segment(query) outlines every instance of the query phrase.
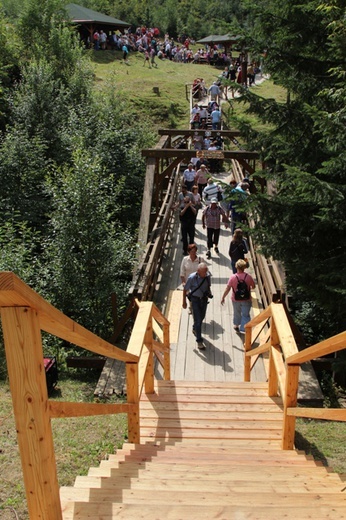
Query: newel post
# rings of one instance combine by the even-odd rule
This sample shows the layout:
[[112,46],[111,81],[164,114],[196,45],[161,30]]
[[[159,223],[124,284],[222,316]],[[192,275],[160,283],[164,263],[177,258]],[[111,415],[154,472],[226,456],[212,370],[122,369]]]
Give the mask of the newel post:
[[18,442],[20,452],[29,516],[33,520],[61,520],[62,518],[50,416],[48,409],[48,397],[43,357],[41,334],[38,317],[36,311],[28,307],[2,307],[1,314],[8,371],[16,425]]
[[292,408],[297,406],[297,402],[299,378],[299,373],[300,365],[287,365],[286,388],[286,393],[284,401],[283,431],[282,436],[282,449],[286,450],[290,450],[294,448],[295,428],[296,421],[296,417],[287,415],[287,409]]
[[140,434],[139,411],[139,392],[138,363],[133,363],[127,362],[126,365],[127,396],[127,404],[133,404],[132,411],[128,412],[128,441],[131,443],[140,443]]

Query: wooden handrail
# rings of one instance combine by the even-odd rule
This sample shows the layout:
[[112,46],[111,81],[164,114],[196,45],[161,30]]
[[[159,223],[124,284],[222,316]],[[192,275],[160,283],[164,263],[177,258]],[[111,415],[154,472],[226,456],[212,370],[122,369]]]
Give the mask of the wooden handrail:
[[[269,351],[268,395],[273,397],[280,394],[282,398],[284,407],[283,414],[282,449],[294,449],[295,424],[296,417],[303,417],[328,420],[346,421],[346,410],[332,409],[297,408],[298,387],[299,379],[299,368],[301,364],[314,359],[346,348],[346,331],[299,352],[294,337],[287,311],[283,303],[271,303],[267,308],[254,318],[246,325],[244,375],[244,381],[250,381],[251,373],[251,357]],[[269,328],[268,338],[261,346],[254,345],[257,335],[258,328],[268,323]]]
[[137,358],[131,354],[124,351],[105,341],[72,320],[65,315],[45,300],[22,281],[12,272],[0,272],[0,307],[29,307],[35,310],[38,314],[41,329],[64,340],[95,353],[116,359],[127,362],[138,362]]
[[[136,302],[138,313],[126,352],[108,343],[70,319],[46,301],[11,272],[1,272],[0,277],[0,307],[9,380],[11,392],[30,520],[62,520],[55,456],[51,424],[51,419],[120,413],[127,413],[129,442],[140,443],[139,404],[141,392],[152,393],[154,389],[154,355],[158,358],[164,369],[164,379],[170,378],[170,364],[169,323],[152,302]],[[48,400],[48,396],[44,366],[41,332],[42,330],[96,353],[126,362],[127,403],[106,404],[61,402]]]

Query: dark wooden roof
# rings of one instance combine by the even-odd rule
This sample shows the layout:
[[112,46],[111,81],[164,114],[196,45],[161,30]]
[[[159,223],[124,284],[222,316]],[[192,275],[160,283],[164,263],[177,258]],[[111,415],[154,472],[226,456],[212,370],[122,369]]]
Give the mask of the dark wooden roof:
[[70,17],[72,22],[82,24],[92,24],[106,25],[118,27],[128,27],[132,24],[130,24],[112,17],[78,5],[73,3],[71,3],[66,5],[66,10]]

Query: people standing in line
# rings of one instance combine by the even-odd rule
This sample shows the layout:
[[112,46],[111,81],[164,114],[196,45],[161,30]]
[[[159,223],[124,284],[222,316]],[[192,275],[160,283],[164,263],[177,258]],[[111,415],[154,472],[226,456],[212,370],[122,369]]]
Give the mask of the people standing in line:
[[243,211],[242,206],[250,194],[246,188],[249,184],[242,183],[238,186],[235,180],[230,181],[231,190],[227,213],[227,217],[231,216],[231,230],[233,235],[236,228],[241,226],[246,219],[246,213]]
[[198,192],[202,198],[204,188],[206,188],[208,181],[208,175],[209,173],[207,168],[205,164],[201,164],[200,169],[197,170],[196,174],[195,181],[198,187]]
[[193,203],[194,200],[193,195],[187,188],[186,185],[183,184],[181,187],[181,191],[178,195],[178,199],[174,206],[173,205],[173,209],[175,209],[179,208],[180,210],[184,208],[185,205],[184,200],[187,195]]
[[232,270],[234,274],[237,272],[236,266],[236,262],[241,259],[246,262],[245,256],[248,252],[248,247],[246,238],[244,238],[242,228],[237,228],[239,229],[235,229],[230,245],[229,250],[229,255],[231,259]]
[[217,104],[216,106],[212,112],[211,113],[212,130],[218,130],[221,128],[221,124],[222,114]]
[[195,243],[190,243],[187,248],[188,255],[183,258],[181,264],[180,270],[180,274],[181,282],[184,286],[188,278],[191,274],[196,272],[200,263],[204,262],[203,257],[197,255],[198,248]]
[[203,211],[202,218],[202,225],[203,229],[207,228],[207,251],[206,256],[209,260],[211,257],[211,250],[214,245],[214,250],[216,254],[219,254],[218,244],[219,240],[221,224],[220,218],[225,225],[226,229],[228,226],[228,220],[226,216],[225,211],[219,206],[217,198],[211,198],[211,204]]
[[102,30],[100,30],[99,39],[99,40],[101,47],[102,50],[106,50],[107,42],[107,34]]
[[188,163],[188,168],[184,170],[182,179],[183,183],[187,188],[190,193],[195,183],[196,172],[194,168],[192,163]]
[[205,129],[206,127],[208,117],[208,113],[206,107],[199,105],[200,110],[199,114],[200,120],[200,128]]
[[245,326],[250,320],[250,313],[252,304],[251,293],[251,289],[255,289],[255,283],[250,274],[244,272],[246,268],[246,262],[240,259],[236,263],[237,272],[230,277],[227,283],[227,285],[221,300],[221,305],[224,305],[226,297],[232,289],[231,298],[233,309],[233,326],[234,330],[241,333],[245,333]]
[[100,36],[97,30],[96,30],[93,35],[94,49],[95,50],[99,50],[100,48],[100,44],[99,40]]
[[203,197],[206,205],[210,205],[213,198],[216,198],[217,201],[222,199],[222,197],[221,188],[215,183],[213,178],[209,177],[207,181],[207,185],[203,190]]
[[[193,273],[197,272],[198,267],[200,263],[204,262],[204,258],[196,254],[198,249],[196,243],[194,243],[188,245],[188,255],[183,258],[181,263],[180,272],[180,277],[183,288],[184,287],[189,276]],[[191,301],[189,301],[189,313],[192,314],[192,308]]]
[[194,206],[194,205],[189,196],[185,196],[184,201],[184,207],[180,211],[179,215],[181,226],[181,230],[183,245],[183,251],[184,255],[188,255],[188,244],[194,243],[195,231],[196,217],[197,211]]
[[187,296],[191,302],[194,323],[193,326],[193,332],[196,336],[197,346],[200,350],[205,349],[202,336],[202,324],[206,314],[208,300],[211,296],[211,277],[206,264],[202,262],[199,265],[196,273],[190,274],[185,284],[183,292],[183,308],[187,309]]
[[218,86],[216,81],[209,87],[208,91],[210,95],[211,101],[216,101],[218,104],[219,100],[220,92],[219,86]]
[[196,212],[195,221],[197,218],[199,208],[200,209],[202,209],[202,202],[201,197],[198,191],[198,186],[196,185],[195,184],[192,188],[191,192],[192,192],[194,200],[194,206],[196,210]]

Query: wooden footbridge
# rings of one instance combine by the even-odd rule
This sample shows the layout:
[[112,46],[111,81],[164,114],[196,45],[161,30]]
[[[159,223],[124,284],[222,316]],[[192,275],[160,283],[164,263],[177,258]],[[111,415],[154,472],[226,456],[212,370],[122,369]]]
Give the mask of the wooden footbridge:
[[[346,410],[297,407],[299,396],[308,396],[307,388],[314,384],[309,366],[311,360],[346,348],[346,332],[300,351],[302,342],[288,314],[281,267],[271,259],[262,258],[251,241],[251,269],[257,280],[252,320],[247,324],[245,339],[234,333],[231,326],[231,306],[221,309],[220,296],[230,274],[228,257],[229,231],[222,231],[219,256],[214,253],[208,267],[212,273],[214,298],[208,309],[204,333],[207,343],[206,351],[198,352],[191,331],[191,315],[181,309],[179,270],[182,254],[177,223],[172,207],[179,185],[181,165],[191,157],[191,149],[177,148],[192,132],[163,131],[157,148],[142,151],[147,158],[147,172],[139,241],[144,249],[130,291],[131,303],[109,342],[102,340],[61,313],[10,272],[0,273],[0,306],[9,377],[30,520],[106,520],[121,519],[166,520],[297,519],[346,519],[345,481],[330,469],[295,449],[294,442],[296,417],[346,421]],[[60,402],[48,398],[43,363],[41,331],[45,331],[73,344],[109,358],[108,374],[114,359],[122,367],[127,402],[114,404]],[[77,477],[74,486],[59,488],[51,426],[51,418],[126,413],[128,421],[128,443],[85,475]],[[230,164],[219,177],[226,182],[229,174],[240,180],[246,170],[254,175],[256,155],[230,149],[223,152],[224,164]],[[136,319],[126,350],[116,347],[117,339],[129,315],[135,312]],[[198,218],[196,239],[201,257],[205,251],[205,237]],[[224,139],[236,137],[236,132],[222,131]]]

